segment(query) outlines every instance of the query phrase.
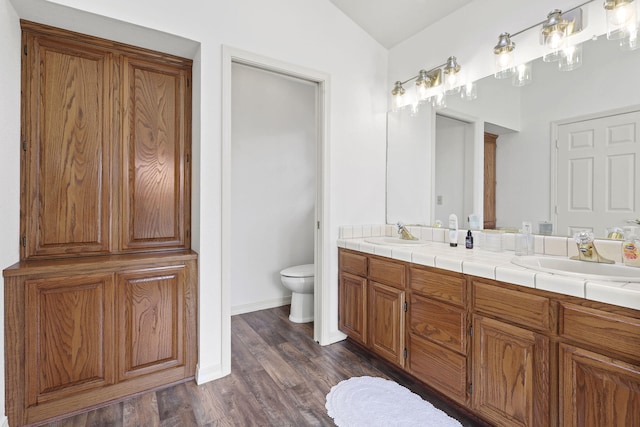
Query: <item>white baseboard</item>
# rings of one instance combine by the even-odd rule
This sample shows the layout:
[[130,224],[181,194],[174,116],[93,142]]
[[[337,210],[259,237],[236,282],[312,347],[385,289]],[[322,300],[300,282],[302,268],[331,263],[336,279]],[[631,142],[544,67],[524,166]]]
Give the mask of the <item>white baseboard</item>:
[[224,372],[220,364],[207,367],[200,367],[200,365],[197,366],[196,371],[195,379],[197,384],[199,385],[215,380],[222,378],[230,374],[232,372]]
[[1,421],[2,419],[1,426],[2,427],[9,427],[9,424],[8,419],[6,415],[3,415]]
[[261,301],[249,304],[240,305],[231,307],[231,315],[235,315],[252,312],[260,310],[268,309],[278,307],[285,305],[290,304],[291,300],[291,295],[271,300]]

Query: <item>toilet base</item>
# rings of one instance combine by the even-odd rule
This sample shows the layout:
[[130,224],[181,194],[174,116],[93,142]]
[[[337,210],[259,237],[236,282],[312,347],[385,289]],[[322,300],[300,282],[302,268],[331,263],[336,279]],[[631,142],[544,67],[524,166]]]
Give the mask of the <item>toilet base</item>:
[[314,297],[313,293],[305,294],[293,292],[291,298],[290,315],[289,320],[295,323],[306,323],[314,320]]

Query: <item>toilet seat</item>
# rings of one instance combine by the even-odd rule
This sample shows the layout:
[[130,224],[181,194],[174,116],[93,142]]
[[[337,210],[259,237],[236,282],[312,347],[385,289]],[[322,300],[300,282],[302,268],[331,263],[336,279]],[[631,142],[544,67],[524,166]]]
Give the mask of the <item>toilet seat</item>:
[[279,272],[281,276],[297,278],[308,277],[314,277],[314,264],[305,264],[303,265],[294,266],[283,269]]

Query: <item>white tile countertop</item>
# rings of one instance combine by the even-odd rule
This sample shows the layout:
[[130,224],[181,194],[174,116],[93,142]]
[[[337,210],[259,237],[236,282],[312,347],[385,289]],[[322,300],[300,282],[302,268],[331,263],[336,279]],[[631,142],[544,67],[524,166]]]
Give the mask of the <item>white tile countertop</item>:
[[[382,236],[397,236],[395,226],[385,225],[347,226],[340,228],[340,236],[336,243],[338,247],[408,262],[529,287],[640,310],[640,283],[597,281],[538,271],[516,265],[511,262],[516,256],[508,241],[514,238],[506,233],[503,239],[504,250],[496,252],[476,247],[469,249],[465,248],[464,241],[466,230],[459,232],[458,247],[450,247],[448,240],[448,230],[425,227],[408,227],[411,233],[425,242],[425,246],[399,246],[368,243],[364,240],[369,237]],[[552,236],[536,236],[536,255],[565,258],[578,253],[572,239]],[[612,246],[609,251],[614,252],[617,242],[603,241]],[[544,252],[545,243],[551,248],[553,256]],[[566,253],[558,249],[564,246]]]

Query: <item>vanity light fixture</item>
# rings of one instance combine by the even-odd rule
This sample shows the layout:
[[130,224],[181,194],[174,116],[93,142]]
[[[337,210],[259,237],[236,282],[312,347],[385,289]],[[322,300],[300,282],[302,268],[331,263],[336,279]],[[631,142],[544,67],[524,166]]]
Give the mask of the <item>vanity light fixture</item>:
[[406,92],[402,85],[403,83],[399,81],[396,81],[393,88],[392,92],[392,111],[398,111],[404,104],[404,96]]
[[446,93],[456,93],[460,92],[460,77],[461,77],[459,73],[461,68],[457,61],[455,56],[450,56],[445,64],[444,68],[445,80],[444,85],[444,89]]
[[637,18],[637,3],[633,0],[605,0],[604,7],[606,11],[607,27],[607,38],[611,40],[616,39],[623,39],[630,36],[637,38],[637,29],[638,25]]
[[507,32],[500,34],[498,42],[494,48],[496,70],[494,75],[496,79],[501,79],[509,77],[514,74],[515,54],[514,55],[515,45],[511,40],[511,35]]
[[541,38],[542,44],[546,46],[548,49],[557,50],[563,47],[567,34],[567,29],[569,25],[569,20],[563,18],[561,10],[555,9],[547,15],[547,19],[542,23]]
[[[550,12],[545,20],[514,33],[503,32],[498,38],[498,42],[494,48],[495,62],[495,78],[501,79],[513,76],[516,72],[515,45],[511,38],[531,29],[540,26],[540,42],[551,51],[543,56],[544,62],[558,61],[564,55],[565,64],[558,66],[564,70],[574,69],[582,63],[581,50],[570,49],[569,37],[583,30],[582,7],[594,0],[589,0],[563,13],[560,9],[555,9]],[[520,77],[515,76],[513,80],[514,85],[520,85],[527,81],[521,72]],[[562,54],[564,49],[569,49],[570,55]],[[567,64],[572,63],[573,69]]]
[[[417,109],[417,104],[430,101],[435,108],[444,108],[446,105],[446,98],[445,94],[458,93],[461,91],[461,87],[466,85],[460,74],[461,67],[458,63],[455,56],[450,56],[446,62],[428,70],[423,69],[419,71],[418,75],[410,78],[404,81],[396,81],[391,92],[392,96],[392,111],[397,111],[410,103],[415,103],[412,108]],[[402,86],[415,79],[415,100],[409,101],[405,95],[407,90]],[[471,100],[476,98],[475,85],[472,85],[468,91],[464,91],[462,98]]]

